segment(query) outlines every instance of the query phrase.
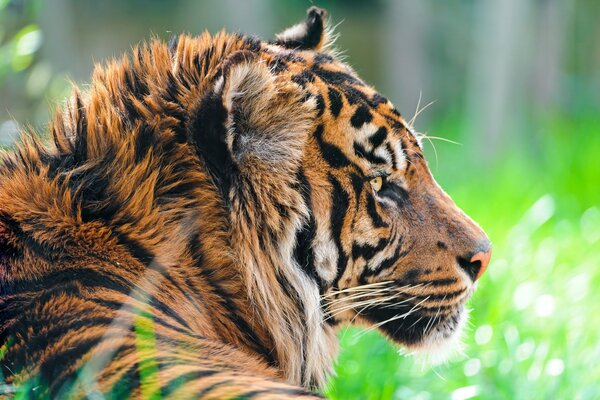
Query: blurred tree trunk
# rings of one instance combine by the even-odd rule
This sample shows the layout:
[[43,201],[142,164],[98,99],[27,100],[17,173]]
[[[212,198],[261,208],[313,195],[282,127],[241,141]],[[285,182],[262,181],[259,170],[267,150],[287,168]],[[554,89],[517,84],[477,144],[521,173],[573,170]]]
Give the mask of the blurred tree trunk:
[[541,3],[536,13],[539,19],[538,28],[536,34],[536,40],[537,44],[534,55],[534,69],[532,76],[534,86],[535,103],[541,110],[557,107],[561,91],[561,73],[567,23],[571,16],[569,2],[561,0],[546,0]]
[[50,2],[43,2],[40,17],[40,24],[45,36],[45,43],[42,49],[43,57],[51,63],[55,71],[60,71],[64,70],[69,71],[70,79],[79,80],[88,78],[90,68],[92,61],[92,54],[86,54],[85,57],[89,58],[89,63],[74,63],[73,60],[81,60],[84,55],[78,53],[79,46],[76,45],[76,39],[74,35],[73,17],[72,6],[68,0],[53,0]]
[[478,3],[473,31],[474,38],[468,74],[465,122],[465,137],[474,139],[468,141],[474,143],[473,155],[480,163],[488,164],[502,148],[502,144],[529,134],[518,119],[521,114],[519,107],[527,106],[524,102],[526,91],[525,85],[527,77],[523,67],[528,65],[523,57],[527,58],[527,42],[531,41],[532,0],[483,0]]
[[[429,60],[427,58],[427,39],[429,31],[429,27],[432,22],[429,2],[397,0],[383,3],[383,7],[388,9],[383,11],[384,19],[382,32],[385,32],[382,39],[385,43],[381,47],[386,50],[382,52],[382,73],[386,74],[385,80],[389,83],[389,87],[385,88],[385,93],[394,103],[397,108],[407,120],[411,119],[416,109],[419,96],[422,96],[421,107],[433,99],[427,81]],[[420,126],[425,126],[425,114],[419,116]]]

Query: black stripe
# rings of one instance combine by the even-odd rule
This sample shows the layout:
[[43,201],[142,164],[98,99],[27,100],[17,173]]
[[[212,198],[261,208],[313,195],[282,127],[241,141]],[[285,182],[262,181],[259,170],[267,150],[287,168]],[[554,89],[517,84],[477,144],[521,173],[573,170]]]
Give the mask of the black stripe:
[[[225,289],[212,275],[208,267],[204,265],[204,257],[202,252],[199,232],[191,236],[188,246],[196,272],[207,284],[216,298],[215,300],[224,308],[228,318],[236,327],[237,331],[248,346],[254,349],[257,353],[261,354],[270,365],[277,365],[276,358],[272,355],[272,350],[266,347],[256,336],[248,324],[240,314],[233,300],[234,296]],[[199,299],[203,298],[207,295],[197,291],[195,286],[191,282],[187,284]]]
[[365,105],[360,105],[355,112],[350,120],[351,124],[354,128],[360,128],[363,124],[368,123],[372,121],[373,117],[369,109]]
[[378,212],[375,200],[373,194],[367,192],[367,201],[366,208],[369,215],[375,228],[384,228],[389,226],[381,217]]
[[139,364],[136,362],[124,371],[121,375],[117,381],[112,387],[109,392],[111,399],[126,399],[130,398],[133,390],[140,387],[140,375]]
[[353,147],[355,154],[360,157],[365,159],[370,162],[374,164],[386,164],[387,160],[384,158],[374,154],[374,153],[366,150],[363,145],[357,142],[354,142]]
[[443,294],[418,295],[413,296],[418,300],[436,301],[437,300],[449,300],[459,296],[465,293],[465,289],[462,289],[458,290]]
[[319,94],[315,96],[316,100],[316,102],[317,116],[321,116],[323,114],[325,107],[324,100],[322,95]]
[[60,288],[65,287],[72,288],[77,283],[86,288],[107,288],[123,294],[128,295],[132,288],[132,284],[121,277],[113,275],[108,275],[91,268],[77,268],[75,269],[67,269],[51,272],[41,278],[33,280],[26,279],[16,280],[3,287],[5,294],[12,293],[25,292],[46,291],[54,287]]
[[[276,275],[277,280],[280,286],[288,298],[294,302],[295,306],[294,308],[298,311],[300,320],[304,321],[307,317],[305,309],[303,300],[300,295],[298,291],[293,287],[289,281],[285,276],[278,272]],[[306,360],[307,358],[307,349],[306,342],[308,338],[303,334],[303,342],[301,347],[303,351],[303,359]],[[306,370],[306,364],[304,361],[301,365],[301,379],[303,380],[305,376]]]
[[[166,268],[162,264],[158,263],[156,258],[152,252],[147,249],[140,243],[124,234],[120,234],[117,239],[126,246],[128,251],[130,251],[137,260],[144,264],[152,263],[148,267],[160,274],[161,278],[169,281],[174,288],[181,290],[176,282],[170,277]],[[136,298],[145,302],[171,318],[184,327],[191,331],[189,324],[170,306],[160,300],[154,295],[149,295],[136,285],[130,292],[124,293],[130,296]]]
[[243,40],[245,49],[255,52],[256,52],[260,51],[262,46],[261,41],[259,38],[253,35],[248,35],[240,34],[236,36]]
[[319,53],[321,52],[315,54],[313,59],[316,64],[326,64],[334,62],[335,59],[330,54],[324,53]]
[[[67,368],[75,363],[91,351],[92,351],[102,338],[100,335],[97,337],[83,339],[77,342],[75,346],[64,347],[47,356],[40,364],[40,375],[51,384],[50,388],[53,393],[62,386],[64,382],[76,374],[76,370],[66,375],[64,373]],[[113,357],[117,357],[119,353],[115,353]]]
[[220,373],[220,371],[208,370],[199,370],[195,371],[191,371],[180,375],[171,379],[163,385],[162,392],[162,397],[164,398],[169,396],[179,389],[185,384],[195,382],[200,379],[212,376],[216,374]]
[[293,76],[291,77],[292,81],[305,88],[307,84],[310,83],[314,82],[315,76],[309,71],[304,71],[300,73]]
[[298,230],[296,233],[295,245],[293,255],[295,260],[305,273],[315,281],[319,286],[320,290],[324,290],[325,284],[315,268],[315,257],[312,242],[316,235],[316,222],[312,210],[312,198],[311,187],[304,173],[301,168],[297,174],[305,204],[309,209],[309,217]]
[[217,382],[199,390],[193,398],[196,399],[201,399],[205,397],[202,397],[208,394],[215,389],[222,386],[230,384],[234,382],[233,380],[224,380],[226,381]]
[[405,189],[397,184],[393,183],[386,182],[386,183],[378,193],[379,196],[386,197],[390,199],[396,203],[400,208],[408,201],[409,197],[409,192]]
[[378,275],[382,272],[390,268],[395,266],[400,259],[406,255],[408,251],[402,251],[402,240],[400,240],[396,249],[392,257],[386,259],[381,262],[378,266],[374,267],[367,264],[364,269],[359,278],[359,282],[362,284],[366,284],[366,278]]
[[342,246],[342,230],[344,223],[344,218],[348,212],[349,204],[349,196],[343,188],[339,181],[335,177],[330,174],[328,177],[330,183],[332,187],[332,200],[330,214],[330,226],[332,233],[332,237],[337,248],[338,252],[338,258],[336,278],[333,285],[337,286],[339,280],[343,274],[347,266],[348,260],[348,256],[346,255]]
[[225,124],[228,113],[219,94],[210,91],[202,100],[195,114],[191,118],[191,123],[187,126],[191,141],[194,145],[198,154],[205,162],[211,174],[215,179],[217,185],[226,199],[231,183],[231,177],[233,169],[233,165],[229,151],[225,142],[226,133]]
[[322,68],[319,64],[315,64],[312,69],[315,75],[317,75],[320,79],[329,84],[334,85],[344,86],[355,85],[364,86],[364,83],[355,77],[347,73],[338,71],[332,71]]
[[[154,308],[171,318],[188,330],[191,330],[191,328],[187,322],[172,308],[168,305],[159,300],[155,296],[151,296],[148,303]],[[172,326],[168,323],[164,322],[165,325]]]
[[374,134],[368,138],[369,143],[373,146],[373,148],[379,147],[383,142],[387,136],[387,129],[384,127],[380,127]]
[[387,103],[388,101],[388,99],[380,94],[379,93],[375,93],[372,98],[371,101],[372,103],[376,105],[376,106],[380,104]]
[[350,176],[352,186],[355,196],[355,202],[356,200],[355,208],[358,209],[360,201],[360,197],[365,186],[365,178],[360,175],[356,173],[352,172],[351,171]]
[[397,160],[397,156],[395,151],[392,147],[390,143],[388,141],[385,146],[388,153],[390,153],[392,159],[392,163],[395,168],[398,169],[399,169],[399,165]]
[[76,131],[77,133],[74,145],[74,150],[73,152],[74,158],[80,162],[87,161],[87,118],[85,109],[80,95],[76,93],[75,100],[75,107],[76,109],[75,114],[79,114],[78,115]]
[[[213,44],[208,48],[202,52],[196,54],[194,58],[193,62],[197,71],[199,71],[198,74],[201,78],[205,77],[208,73],[209,68],[211,64],[211,61],[214,57],[215,52],[216,52],[214,44]],[[201,82],[190,82],[194,85],[199,85]],[[195,74],[189,74],[189,76],[195,77]],[[181,70],[185,70],[182,67]]]
[[352,247],[352,258],[355,260],[362,258],[367,261],[371,260],[375,255],[383,250],[389,243],[387,239],[381,238],[375,246],[367,244],[362,244],[354,243]]
[[276,395],[283,396],[281,395],[290,396],[296,396],[305,397],[303,396],[311,397],[324,398],[301,388],[274,388],[272,389],[268,389],[256,390],[244,393],[234,398],[237,400],[242,400],[240,399],[248,400],[260,395],[267,394]]
[[323,135],[324,128],[322,124],[319,124],[314,134],[315,137],[318,143],[323,157],[328,163],[328,164],[334,168],[341,168],[350,166],[352,164],[346,156],[339,148],[334,145],[329,143],[324,140]]
[[328,88],[329,108],[331,113],[335,118],[339,115],[343,105],[342,101],[342,97],[338,91],[331,87]]

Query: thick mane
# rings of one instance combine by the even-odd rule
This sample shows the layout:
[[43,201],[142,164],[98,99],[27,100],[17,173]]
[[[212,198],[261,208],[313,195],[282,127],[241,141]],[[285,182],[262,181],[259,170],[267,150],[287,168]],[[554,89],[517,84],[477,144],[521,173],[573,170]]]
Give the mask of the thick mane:
[[[89,89],[81,94],[77,88],[68,104],[58,112],[50,127],[55,147],[48,148],[32,135],[25,135],[17,150],[4,156],[0,169],[0,208],[9,215],[17,216],[22,234],[49,256],[89,257],[91,253],[122,266],[118,273],[133,289],[149,267],[158,269],[179,285],[181,291],[190,290],[188,307],[204,309],[201,319],[185,311],[185,304],[169,305],[197,334],[213,337],[258,356],[282,372],[288,382],[312,387],[323,386],[336,351],[334,330],[322,322],[319,289],[297,266],[293,258],[295,234],[308,216],[300,189],[286,191],[296,178],[293,173],[288,182],[275,180],[268,193],[239,193],[241,200],[224,197],[223,182],[214,176],[200,148],[219,153],[218,144],[205,132],[211,124],[222,124],[217,113],[206,115],[207,99],[219,90],[231,90],[233,96],[228,102],[237,102],[238,87],[279,96],[282,110],[295,108],[298,130],[304,133],[312,116],[312,102],[303,107],[297,85],[281,80],[253,89],[251,80],[243,77],[265,72],[250,71],[236,54],[258,54],[262,44],[249,37],[220,33],[213,37],[207,34],[192,38],[184,35],[167,45],[157,40],[134,49],[132,59],[124,58],[96,68]],[[256,108],[263,114],[248,115],[246,123],[259,123],[277,130],[276,135],[289,129],[266,115],[278,103],[269,101]],[[12,273],[12,278],[39,276],[41,280],[47,271],[34,265]],[[287,206],[287,226],[263,216]],[[266,196],[255,204],[256,209],[245,208],[244,196]],[[141,265],[125,265],[123,253],[129,252]],[[282,152],[303,145],[303,135],[296,143],[282,148]],[[280,200],[267,200],[275,191],[279,192]],[[294,126],[294,115],[288,115],[287,125]],[[239,158],[253,168],[251,159]],[[230,215],[247,216],[232,220]],[[240,103],[240,111],[249,108]]]

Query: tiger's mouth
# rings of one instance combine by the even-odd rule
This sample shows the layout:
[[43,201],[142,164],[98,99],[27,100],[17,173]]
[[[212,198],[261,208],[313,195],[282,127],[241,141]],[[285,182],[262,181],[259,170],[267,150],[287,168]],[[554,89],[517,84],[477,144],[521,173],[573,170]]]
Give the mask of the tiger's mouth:
[[[460,295],[455,295],[459,291],[443,295],[434,295],[388,304],[383,303],[363,310],[360,315],[370,326],[376,328],[387,336],[393,341],[411,352],[431,352],[453,347],[453,344],[459,341],[463,328],[467,320],[468,314],[465,304],[473,292],[473,287],[460,290]],[[456,297],[447,302],[447,298],[452,295]]]

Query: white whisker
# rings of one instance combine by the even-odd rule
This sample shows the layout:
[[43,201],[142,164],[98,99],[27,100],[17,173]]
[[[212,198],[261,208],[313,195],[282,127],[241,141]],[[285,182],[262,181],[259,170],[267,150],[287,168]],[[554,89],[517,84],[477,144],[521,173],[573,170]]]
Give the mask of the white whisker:
[[401,293],[395,294],[391,296],[373,299],[350,304],[340,308],[332,310],[332,311],[325,320],[332,318],[344,312],[355,308],[364,306],[368,307],[392,300],[398,297]]
[[358,339],[364,335],[365,334],[375,329],[376,329],[385,324],[399,319],[404,319],[413,313],[419,310],[421,304],[429,299],[429,296],[424,299],[418,303],[413,306],[408,312],[394,316],[386,320],[373,325],[367,329],[360,335],[356,338]]
[[355,291],[366,290],[374,286],[388,285],[389,284],[393,283],[393,281],[381,281],[383,282],[378,282],[351,287],[345,289],[333,291],[328,292],[326,295],[322,296],[324,298],[330,297],[339,294]]
[[421,99],[421,94],[417,105],[417,109],[415,113],[409,122],[409,125],[412,127],[417,118],[422,112],[428,108],[437,101],[434,101],[436,100],[431,101],[423,107],[419,109],[418,107],[419,107]]
[[329,305],[332,305],[336,303],[344,302],[364,297],[372,296],[378,293],[393,290],[394,288],[389,287],[386,287],[375,290],[368,291],[366,292],[356,293],[349,296],[342,297],[329,300],[327,300]]

